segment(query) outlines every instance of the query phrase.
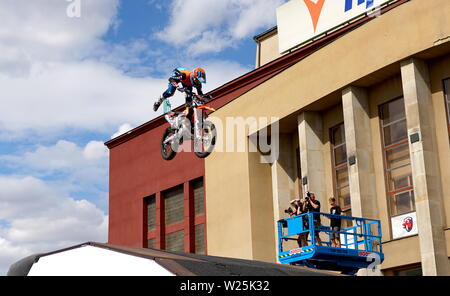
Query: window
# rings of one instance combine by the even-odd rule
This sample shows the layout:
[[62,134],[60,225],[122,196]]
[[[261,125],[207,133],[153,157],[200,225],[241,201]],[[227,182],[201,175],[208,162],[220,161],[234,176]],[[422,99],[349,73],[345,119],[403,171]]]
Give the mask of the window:
[[164,191],[162,195],[164,199],[165,221],[164,229],[165,235],[165,249],[173,251],[184,251],[184,231],[183,233],[184,225],[184,191],[183,184],[174,188]]
[[192,185],[194,193],[194,200],[195,216],[201,215],[205,214],[204,207],[204,192],[203,179],[199,179],[192,182]]
[[195,226],[195,253],[198,254],[205,254],[205,224],[199,224]]
[[147,217],[148,231],[152,231],[156,229],[156,200],[155,195],[153,195],[147,198]]
[[154,239],[148,239],[148,248],[155,249],[156,247],[156,238],[152,238]]
[[394,269],[393,275],[398,276],[422,276],[422,269],[420,265],[418,266],[414,266],[412,267],[395,270]]
[[381,127],[382,141],[384,156],[386,181],[387,185],[387,196],[389,201],[390,215],[393,216],[404,214],[415,210],[413,185],[410,156],[404,100],[400,98],[382,105],[379,108]]
[[184,252],[184,231],[182,230],[180,231],[174,232],[166,234],[166,243],[165,241],[166,246],[166,250],[182,252]]
[[183,222],[184,218],[184,197],[183,186],[178,186],[178,187],[168,190],[164,192],[165,214],[165,225],[169,225],[181,222]]
[[192,187],[194,195],[194,210],[195,214],[194,227],[194,248],[195,248],[194,252],[197,254],[206,254],[205,241],[206,241],[205,236],[205,200],[204,185],[203,178],[200,178],[191,182]]
[[332,153],[332,163],[334,182],[334,193],[337,200],[343,211],[348,212],[345,214],[350,215],[351,206],[349,184],[348,171],[347,158],[345,136],[345,128],[344,123],[342,123],[330,129],[330,137]]
[[148,226],[147,231],[146,243],[148,248],[164,249],[173,251],[188,252],[194,252],[200,254],[206,254],[206,246],[205,225],[206,221],[205,208],[205,200],[203,178],[199,178],[164,191],[150,196],[145,199],[146,205],[146,210],[144,214]]
[[445,80],[444,81],[444,92],[445,102],[447,113],[447,120],[449,136],[449,141],[450,139],[450,78]]

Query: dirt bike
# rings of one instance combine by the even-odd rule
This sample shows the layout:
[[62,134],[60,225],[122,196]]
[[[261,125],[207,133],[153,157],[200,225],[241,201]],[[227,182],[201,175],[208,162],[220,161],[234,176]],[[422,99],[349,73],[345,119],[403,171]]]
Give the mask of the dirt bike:
[[[168,111],[164,116],[167,121],[170,125],[170,127],[166,129],[162,137],[161,144],[161,152],[163,159],[170,160],[174,158],[185,140],[192,140],[195,155],[200,158],[205,158],[211,153],[214,148],[216,140],[216,129],[214,124],[206,119],[207,115],[205,110],[214,111],[216,110],[205,105],[209,100],[204,97],[186,91],[186,96],[190,96],[192,98],[192,102],[181,112]],[[191,124],[193,120],[193,125]]]

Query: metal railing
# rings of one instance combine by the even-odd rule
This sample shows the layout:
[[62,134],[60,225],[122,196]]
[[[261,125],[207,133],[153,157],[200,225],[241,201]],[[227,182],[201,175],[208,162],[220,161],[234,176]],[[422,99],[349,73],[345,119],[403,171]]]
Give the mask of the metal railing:
[[[283,241],[296,240],[300,245],[300,235],[306,235],[305,241],[309,244],[305,246],[313,246],[318,245],[332,247],[332,234],[339,234],[340,248],[351,249],[368,252],[378,252],[382,253],[381,232],[381,224],[379,220],[339,215],[334,215],[325,213],[313,212],[279,220],[278,222],[279,238],[279,252],[283,252]],[[342,227],[338,230],[333,230],[330,226],[331,219],[336,219],[343,224],[347,224],[347,227]],[[319,238],[320,242],[316,240]]]

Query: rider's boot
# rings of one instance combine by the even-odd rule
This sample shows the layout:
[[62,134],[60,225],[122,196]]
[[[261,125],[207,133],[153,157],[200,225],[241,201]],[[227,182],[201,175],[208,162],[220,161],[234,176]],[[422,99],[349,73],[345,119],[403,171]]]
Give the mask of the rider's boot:
[[164,99],[165,98],[161,97],[154,103],[153,110],[156,112],[157,111],[159,107],[162,103],[164,100]]

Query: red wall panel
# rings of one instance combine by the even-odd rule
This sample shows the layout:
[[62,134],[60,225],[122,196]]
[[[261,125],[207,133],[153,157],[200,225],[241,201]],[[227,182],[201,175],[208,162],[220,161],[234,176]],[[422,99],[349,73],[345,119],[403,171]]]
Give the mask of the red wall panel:
[[168,124],[160,126],[111,149],[110,154],[110,187],[109,210],[109,243],[130,246],[143,247],[146,238],[142,233],[146,233],[145,206],[144,198],[148,196],[175,186],[204,175],[204,160],[197,158],[192,152],[181,152],[171,161],[163,160],[160,153],[160,142],[163,132]]

